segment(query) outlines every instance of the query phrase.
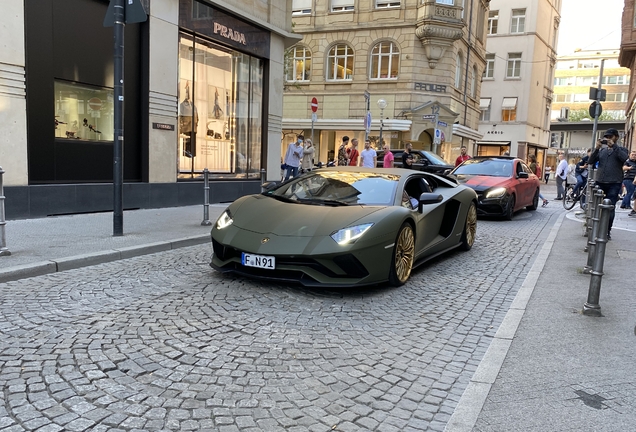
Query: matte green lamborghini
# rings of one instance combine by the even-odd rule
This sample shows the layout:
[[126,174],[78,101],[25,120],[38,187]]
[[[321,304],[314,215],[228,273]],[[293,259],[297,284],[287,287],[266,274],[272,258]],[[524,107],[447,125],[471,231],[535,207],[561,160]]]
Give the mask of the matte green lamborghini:
[[406,282],[415,266],[454,248],[469,250],[475,241],[477,220],[475,191],[449,178],[425,172],[400,169],[376,169],[352,167],[323,168],[301,175],[273,187],[261,194],[245,196],[233,202],[215,223],[211,232],[213,248],[212,267],[221,272],[231,272],[261,279],[296,282],[309,286],[336,286],[367,285],[387,282],[398,287]]

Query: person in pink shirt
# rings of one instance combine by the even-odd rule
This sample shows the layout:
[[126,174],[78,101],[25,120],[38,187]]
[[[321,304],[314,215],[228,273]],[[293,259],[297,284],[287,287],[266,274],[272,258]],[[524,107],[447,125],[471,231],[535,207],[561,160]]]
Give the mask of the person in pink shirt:
[[384,144],[384,148],[385,154],[384,152],[383,167],[386,168],[393,168],[394,166],[394,156],[392,152],[391,152],[388,144]]

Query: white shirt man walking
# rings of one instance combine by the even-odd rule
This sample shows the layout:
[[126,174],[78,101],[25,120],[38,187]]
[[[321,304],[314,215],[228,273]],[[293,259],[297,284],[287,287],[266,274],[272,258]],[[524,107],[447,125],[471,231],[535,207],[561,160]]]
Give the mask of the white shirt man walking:
[[375,168],[377,165],[377,154],[375,150],[370,147],[370,142],[366,140],[365,145],[365,149],[361,152],[360,156],[361,162],[361,166],[364,167]]
[[564,183],[567,177],[568,166],[567,162],[563,153],[559,153],[559,159],[560,161],[557,167],[555,175],[556,175],[557,196],[554,200],[563,200],[565,193]]

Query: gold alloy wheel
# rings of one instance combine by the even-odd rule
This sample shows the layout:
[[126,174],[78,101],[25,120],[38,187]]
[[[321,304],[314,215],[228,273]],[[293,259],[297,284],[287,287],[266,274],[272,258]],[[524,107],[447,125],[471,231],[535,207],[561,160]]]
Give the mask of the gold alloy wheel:
[[400,232],[396,243],[395,258],[395,273],[400,283],[405,283],[409,277],[412,269],[415,245],[414,244],[414,235],[411,226],[406,224]]
[[474,203],[472,203],[469,208],[466,221],[466,243],[470,248],[474,243],[476,235],[477,223],[477,216],[476,207]]

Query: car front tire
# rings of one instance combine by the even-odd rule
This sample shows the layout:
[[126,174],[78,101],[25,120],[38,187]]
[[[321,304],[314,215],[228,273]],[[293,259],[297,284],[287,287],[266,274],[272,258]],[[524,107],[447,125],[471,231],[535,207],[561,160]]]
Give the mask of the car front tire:
[[506,209],[505,218],[507,220],[512,220],[514,214],[516,202],[516,198],[514,194],[512,194],[509,199],[508,202]]
[[401,227],[398,233],[393,250],[391,265],[389,275],[389,283],[393,286],[402,286],[408,279],[412,270],[415,248],[415,236],[411,225],[406,221]]
[[526,209],[530,211],[533,211],[537,210],[539,201],[539,190],[538,188],[535,192],[531,205],[527,206]]
[[470,206],[467,213],[464,230],[462,234],[461,241],[460,249],[464,251],[469,251],[473,246],[476,234],[477,222],[477,214],[475,202],[471,202]]

